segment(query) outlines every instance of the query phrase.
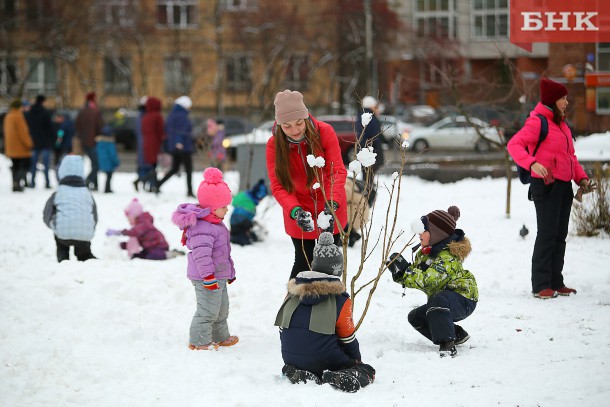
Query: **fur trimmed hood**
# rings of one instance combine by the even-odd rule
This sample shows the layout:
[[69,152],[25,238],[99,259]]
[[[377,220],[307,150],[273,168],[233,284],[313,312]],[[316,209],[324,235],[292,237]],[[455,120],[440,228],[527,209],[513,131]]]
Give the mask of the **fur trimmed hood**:
[[461,240],[457,241],[453,241],[447,244],[447,248],[449,249],[450,253],[459,258],[462,263],[469,254],[470,254],[471,250],[471,245],[470,241],[466,236]]
[[326,274],[313,271],[306,271],[298,274],[296,278],[290,280],[287,286],[289,295],[298,297],[301,302],[310,303],[315,303],[319,301],[321,297],[329,295],[342,295],[345,291],[345,285],[340,279]]
[[197,223],[197,219],[201,219],[210,214],[210,208],[202,208],[198,205],[194,204],[186,203],[178,206],[177,210],[172,214],[172,222],[178,226],[182,230],[194,225]]

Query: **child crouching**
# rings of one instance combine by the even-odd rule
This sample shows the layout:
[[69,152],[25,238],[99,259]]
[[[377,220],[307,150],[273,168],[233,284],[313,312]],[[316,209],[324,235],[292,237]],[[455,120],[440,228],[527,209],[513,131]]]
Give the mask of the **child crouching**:
[[421,243],[421,247],[412,264],[408,262],[398,253],[391,254],[388,264],[393,280],[405,287],[419,289],[427,295],[427,303],[412,310],[408,316],[409,323],[419,332],[435,344],[440,345],[439,351],[441,357],[448,355],[457,356],[457,346],[469,339],[468,333],[455,322],[465,319],[475,310],[478,299],[478,290],[475,278],[468,270],[464,269],[462,263],[471,251],[470,242],[461,229],[456,229],[456,222],[460,215],[459,209],[452,205],[447,211],[437,210],[421,217],[421,222],[414,223],[414,233],[419,233]]
[[253,230],[254,225],[253,220],[256,214],[256,208],[259,203],[268,193],[268,189],[262,178],[248,191],[242,191],[235,195],[232,201],[234,209],[230,218],[230,226],[231,242],[242,246],[250,244],[259,240],[259,238]]
[[171,219],[182,231],[182,242],[190,251],[187,256],[188,261],[187,275],[195,289],[197,307],[191,323],[189,348],[193,350],[205,350],[216,349],[220,346],[232,346],[238,342],[238,336],[230,336],[227,321],[229,313],[228,285],[235,280],[235,269],[230,253],[230,238],[229,231],[223,222],[232,198],[231,191],[222,178],[222,172],[215,168],[208,168],[203,172],[204,179],[199,186],[197,194],[199,205],[186,203],[178,206]]
[[154,220],[152,215],[148,212],[144,212],[143,208],[136,197],[130,203],[125,210],[125,214],[132,228],[120,230],[107,229],[106,236],[119,235],[129,236],[128,241],[120,244],[121,249],[127,250],[130,259],[137,258],[152,260],[164,260],[175,257],[182,253],[176,250],[169,251],[169,246],[163,234],[154,225]]

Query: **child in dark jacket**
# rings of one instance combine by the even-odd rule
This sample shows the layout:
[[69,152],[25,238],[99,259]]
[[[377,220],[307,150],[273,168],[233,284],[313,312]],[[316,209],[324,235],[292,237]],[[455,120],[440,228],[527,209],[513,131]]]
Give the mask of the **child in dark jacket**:
[[43,219],[46,225],[53,230],[57,248],[57,258],[58,262],[69,259],[69,248],[74,245],[74,253],[79,261],[84,261],[97,258],[91,253],[91,243],[97,222],[97,210],[95,201],[84,180],[84,166],[83,157],[76,155],[67,155],[61,161],[57,173],[59,184],[56,191],[51,196],[46,203],[43,214]]
[[478,300],[478,290],[475,278],[468,270],[464,269],[462,263],[471,251],[470,242],[461,229],[456,229],[456,222],[460,215],[459,209],[452,205],[447,211],[437,210],[431,212],[413,224],[415,233],[419,233],[421,245],[416,246],[414,250],[421,246],[421,250],[416,255],[412,264],[408,262],[398,253],[392,253],[388,265],[394,281],[406,287],[418,289],[424,292],[428,298],[427,303],[412,310],[408,316],[408,320],[415,329],[435,344],[440,345],[439,351],[441,357],[449,355],[453,357],[457,355],[456,345],[460,345],[469,339],[468,333],[455,322],[465,319],[475,310]]
[[268,193],[268,189],[262,178],[249,190],[247,191],[242,191],[235,195],[232,201],[234,209],[230,218],[230,226],[231,242],[242,246],[249,245],[253,242],[260,240],[253,230],[254,226],[253,220],[256,214],[256,208],[259,203]]
[[285,365],[281,371],[293,383],[305,383],[310,379],[318,384],[327,383],[341,391],[354,392],[374,381],[375,370],[370,366],[361,362],[361,356],[352,316],[352,304],[341,278],[343,266],[343,255],[329,232],[324,232],[320,236],[317,244],[314,249],[312,267],[316,271],[303,271],[288,282],[288,293],[276,317],[275,325],[279,326],[282,355]]
[[223,180],[221,171],[216,168],[210,167],[203,172],[204,179],[199,186],[197,196],[199,205],[186,203],[179,205],[171,219],[182,231],[182,243],[189,248],[187,275],[195,289],[197,309],[191,323],[189,348],[193,350],[211,350],[234,345],[240,340],[237,336],[230,335],[227,320],[229,313],[228,285],[235,281],[235,271],[231,253],[229,230],[223,222],[232,198],[230,189]]
[[152,260],[164,260],[174,257],[178,253],[175,251],[169,252],[169,246],[163,234],[154,225],[154,220],[152,215],[148,212],[144,212],[143,208],[137,198],[134,198],[125,210],[125,214],[132,228],[120,230],[107,229],[106,236],[119,235],[129,236],[129,241],[120,243],[121,248],[127,250],[130,259],[137,258]]

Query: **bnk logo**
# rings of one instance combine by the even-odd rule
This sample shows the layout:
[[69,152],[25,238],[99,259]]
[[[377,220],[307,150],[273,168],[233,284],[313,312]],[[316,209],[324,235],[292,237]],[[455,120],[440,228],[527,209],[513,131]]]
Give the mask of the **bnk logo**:
[[551,31],[568,31],[572,30],[577,31],[599,31],[599,27],[594,24],[591,19],[599,14],[598,12],[522,12],[523,25],[520,30],[527,31],[538,31],[542,30]]
[[610,1],[590,0],[540,0],[536,1],[526,0],[510,0],[510,42],[527,50],[532,51],[532,43],[537,42],[610,42]]

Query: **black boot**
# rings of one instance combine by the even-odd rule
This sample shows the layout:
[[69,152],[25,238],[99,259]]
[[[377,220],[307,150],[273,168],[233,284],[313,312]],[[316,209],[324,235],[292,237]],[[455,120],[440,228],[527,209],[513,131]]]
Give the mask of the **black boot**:
[[113,173],[110,172],[106,173],[106,180],[104,193],[113,193],[113,191],[111,189],[111,182],[112,174]]
[[374,381],[375,371],[370,365],[364,364],[359,364],[352,368],[335,371],[327,371],[323,373],[322,379],[323,383],[327,383],[339,390],[352,393],[357,391],[361,388],[366,386]]
[[303,383],[307,383],[308,380],[316,383],[317,384],[321,384],[320,378],[313,373],[305,370],[299,369],[291,365],[285,365],[282,369],[282,373],[287,377],[292,384]]
[[456,349],[454,341],[448,341],[440,344],[439,350],[440,356],[441,357],[449,356],[454,357],[457,355],[457,349]]
[[456,337],[455,342],[454,340],[455,345],[460,345],[466,342],[470,337],[468,333],[460,326],[459,325],[455,325],[455,331]]
[[353,247],[357,241],[361,239],[361,235],[353,230],[350,233],[348,241],[348,245],[349,247]]

